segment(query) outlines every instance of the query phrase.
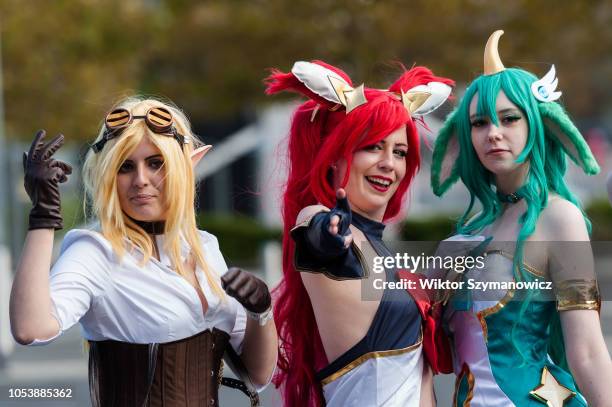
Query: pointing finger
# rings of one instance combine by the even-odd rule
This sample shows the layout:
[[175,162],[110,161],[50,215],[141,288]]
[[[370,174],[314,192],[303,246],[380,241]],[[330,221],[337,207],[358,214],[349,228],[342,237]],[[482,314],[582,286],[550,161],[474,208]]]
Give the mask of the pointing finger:
[[350,206],[346,193],[343,189],[339,189],[336,196],[337,200],[336,207],[341,210],[347,213],[351,212]]

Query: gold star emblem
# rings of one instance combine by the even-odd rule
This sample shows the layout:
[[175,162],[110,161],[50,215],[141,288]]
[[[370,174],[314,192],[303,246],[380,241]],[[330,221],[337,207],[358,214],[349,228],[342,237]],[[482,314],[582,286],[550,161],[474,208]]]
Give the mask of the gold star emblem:
[[367,103],[364,90],[364,83],[356,88],[352,87],[342,80],[339,79],[332,76],[328,76],[328,79],[338,99],[343,106],[345,106],[347,114],[358,106]]
[[533,390],[529,392],[534,398],[550,407],[562,407],[565,401],[575,396],[576,393],[572,391],[568,388],[560,384],[556,379],[549,371],[547,367],[544,367],[542,372],[541,383]]
[[424,104],[431,95],[432,94],[428,92],[416,91],[409,91],[405,93],[402,90],[401,94],[401,98],[405,108],[407,109],[410,114],[412,114],[419,108]]

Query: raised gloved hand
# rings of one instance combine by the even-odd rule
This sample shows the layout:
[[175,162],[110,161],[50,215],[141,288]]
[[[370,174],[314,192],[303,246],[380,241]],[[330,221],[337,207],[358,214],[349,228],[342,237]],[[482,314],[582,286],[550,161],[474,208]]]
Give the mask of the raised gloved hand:
[[40,130],[36,135],[28,153],[23,153],[24,181],[25,189],[32,202],[33,206],[29,216],[29,230],[38,229],[62,229],[63,225],[60,209],[61,209],[59,189],[59,184],[67,181],[68,175],[72,173],[72,168],[69,164],[55,160],[51,156],[63,145],[64,136],[60,134],[47,143],[42,142],[46,134],[44,130]]
[[271,296],[267,286],[263,281],[252,274],[239,268],[231,267],[221,278],[223,288],[227,294],[235,298],[248,311],[255,314],[262,314],[269,310],[271,305]]
[[352,215],[349,202],[345,190],[341,188],[336,191],[336,206],[328,212],[322,212],[314,216],[309,225],[305,233],[310,249],[315,255],[322,259],[330,259],[340,255],[346,251],[352,242],[352,236],[349,227],[352,220]]
[[349,227],[352,221],[352,214],[348,198],[344,189],[341,188],[336,191],[336,206],[326,215],[327,219],[326,218],[327,231],[339,241],[345,248],[349,247],[352,241],[352,236]]

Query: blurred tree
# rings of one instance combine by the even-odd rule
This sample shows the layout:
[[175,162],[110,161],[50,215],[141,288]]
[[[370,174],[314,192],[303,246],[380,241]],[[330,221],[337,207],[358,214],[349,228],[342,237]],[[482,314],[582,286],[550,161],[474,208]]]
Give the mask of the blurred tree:
[[288,70],[297,59],[322,59],[345,68],[356,83],[367,82],[369,86],[386,86],[398,70],[389,62],[398,61],[410,66],[414,63],[430,66],[438,73],[465,83],[480,72],[483,46],[489,34],[500,27],[506,31],[499,48],[506,66],[518,65],[543,75],[552,63],[556,65],[565,104],[575,117],[594,122],[611,113],[612,69],[612,3],[603,1],[579,2],[538,1],[489,2],[482,0],[431,1],[317,0],[186,1],[136,0],[32,0],[25,4],[18,0],[0,0],[0,21],[3,41],[6,109],[8,134],[14,138],[29,139],[37,127],[45,127],[52,133],[62,131],[72,140],[93,139],[104,112],[121,96],[135,92],[166,96],[185,109],[196,122],[232,117],[238,113],[251,110],[265,99],[261,82],[269,66]]

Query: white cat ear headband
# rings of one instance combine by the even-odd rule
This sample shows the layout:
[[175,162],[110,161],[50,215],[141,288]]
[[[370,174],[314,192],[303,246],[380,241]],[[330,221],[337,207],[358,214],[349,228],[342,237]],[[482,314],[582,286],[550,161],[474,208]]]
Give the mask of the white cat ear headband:
[[[531,91],[535,98],[542,102],[550,102],[558,100],[561,96],[563,92],[555,91],[558,83],[554,64],[545,76],[531,84]],[[501,72],[505,69],[498,52],[498,45],[499,39],[504,32],[503,30],[496,30],[489,38],[485,47],[484,60],[484,75],[492,75]]]
[[[367,103],[363,84],[355,88],[350,85],[345,79],[333,71],[321,65],[314,63],[302,61],[298,61],[293,66],[291,73],[311,91],[325,99],[340,106],[344,106],[347,114],[357,107]],[[411,116],[418,117],[431,113],[441,105],[449,96],[452,90],[450,86],[440,82],[430,82],[425,85],[419,85],[397,95]],[[313,115],[313,120],[316,109]]]

